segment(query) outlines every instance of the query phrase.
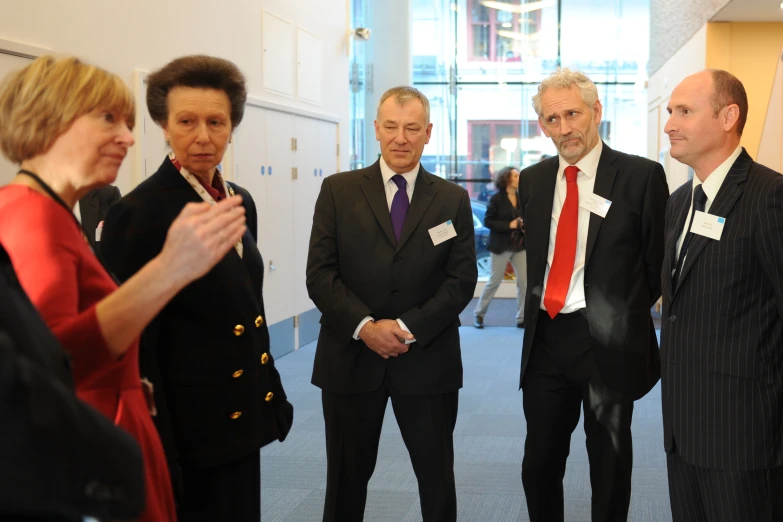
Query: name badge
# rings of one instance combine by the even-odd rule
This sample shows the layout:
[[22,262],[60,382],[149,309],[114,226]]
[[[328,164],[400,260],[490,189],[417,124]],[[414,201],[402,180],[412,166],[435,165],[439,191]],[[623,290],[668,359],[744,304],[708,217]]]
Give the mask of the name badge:
[[603,218],[605,218],[608,211],[612,204],[612,201],[592,193],[580,203],[580,207],[584,208],[589,211]]
[[429,229],[429,233],[435,246],[439,245],[441,243],[457,236],[457,233],[450,219],[442,224]]
[[700,211],[696,211],[690,231],[693,233],[715,240],[720,240],[725,223],[725,218]]

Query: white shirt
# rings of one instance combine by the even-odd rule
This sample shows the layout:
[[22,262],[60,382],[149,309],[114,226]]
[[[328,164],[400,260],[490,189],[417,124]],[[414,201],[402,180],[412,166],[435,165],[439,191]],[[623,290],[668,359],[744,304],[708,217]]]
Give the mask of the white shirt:
[[[593,193],[598,165],[603,147],[600,139],[596,146],[583,158],[575,165],[580,169],[577,178],[577,183],[579,198],[577,244],[574,267],[564,306],[559,313],[570,313],[586,307],[586,302],[584,288],[584,273],[586,258],[586,248],[590,216],[590,212],[580,205]],[[543,296],[545,296],[550,271],[554,254],[559,218],[565,201],[567,190],[567,185],[565,177],[565,168],[570,165],[561,155],[560,158],[550,224],[550,237],[543,291]],[[546,310],[543,298],[539,308]]]
[[[677,259],[679,259],[680,250],[684,241],[687,231],[686,229],[693,211],[693,192],[696,187],[701,184],[707,199],[704,212],[708,213],[711,206],[717,195],[719,190],[732,166],[742,151],[742,147],[738,146],[732,154],[708,176],[704,182],[702,183],[697,176],[693,177],[692,183],[691,204],[681,233],[677,245]],[[672,270],[676,269],[676,265]]]
[[[392,181],[392,177],[397,174],[388,166],[383,157],[380,158],[380,166],[385,189],[388,207],[390,212],[394,196],[399,189],[396,183]],[[406,187],[409,203],[412,200],[413,192],[418,173],[421,165],[417,164],[415,168],[411,171],[401,174],[405,179],[407,183]],[[373,320],[369,315],[360,322],[355,331],[353,337],[355,340],[359,340],[359,333],[366,323]],[[397,318],[397,321],[401,329],[411,333],[408,328],[401,319]],[[403,341],[407,344],[415,343],[415,339]]]
[[79,201],[77,200],[73,210],[73,212],[79,223],[81,223],[81,219],[80,206]]

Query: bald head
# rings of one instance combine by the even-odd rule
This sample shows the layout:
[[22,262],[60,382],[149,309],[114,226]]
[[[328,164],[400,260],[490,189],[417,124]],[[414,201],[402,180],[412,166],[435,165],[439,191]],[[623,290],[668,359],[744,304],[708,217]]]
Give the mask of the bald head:
[[678,86],[704,93],[709,93],[709,100],[716,118],[722,109],[736,104],[738,112],[735,129],[737,136],[741,136],[746,123],[748,110],[748,101],[746,92],[742,83],[732,74],[727,71],[718,69],[706,69],[685,78]]

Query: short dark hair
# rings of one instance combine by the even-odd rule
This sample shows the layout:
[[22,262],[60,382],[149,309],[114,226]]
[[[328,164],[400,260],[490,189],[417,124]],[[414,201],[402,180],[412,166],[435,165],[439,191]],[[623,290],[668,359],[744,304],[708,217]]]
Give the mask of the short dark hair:
[[231,107],[230,117],[232,129],[236,128],[240,123],[243,117],[247,97],[246,82],[244,75],[235,64],[225,59],[204,55],[192,55],[178,58],[170,62],[147,77],[147,94],[146,98],[148,110],[153,120],[162,125],[168,120],[168,110],[167,97],[171,89],[178,86],[222,90],[227,94]]
[[746,92],[741,81],[732,74],[724,70],[715,69],[710,70],[714,86],[714,92],[711,101],[715,117],[723,108],[735,103],[739,108],[739,115],[736,128],[738,136],[741,136],[746,123],[748,110],[748,100]]
[[512,171],[517,170],[517,168],[512,166],[508,166],[501,169],[497,174],[494,183],[498,190],[503,191],[507,189],[508,184],[510,176]]

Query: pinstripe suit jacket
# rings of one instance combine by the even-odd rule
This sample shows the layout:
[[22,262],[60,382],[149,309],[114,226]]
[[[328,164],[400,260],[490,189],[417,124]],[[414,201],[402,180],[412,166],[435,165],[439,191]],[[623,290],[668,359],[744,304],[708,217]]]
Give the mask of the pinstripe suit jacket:
[[692,184],[688,182],[675,191],[669,199],[666,216],[666,249],[662,274],[663,314],[661,337],[663,425],[666,452],[676,450],[685,461],[696,466],[728,470],[754,470],[783,465],[783,176],[757,163],[743,150],[729,172],[708,212],[727,219],[719,242],[697,235],[691,241],[677,287],[673,289],[671,274],[676,262],[676,245],[691,204]]

